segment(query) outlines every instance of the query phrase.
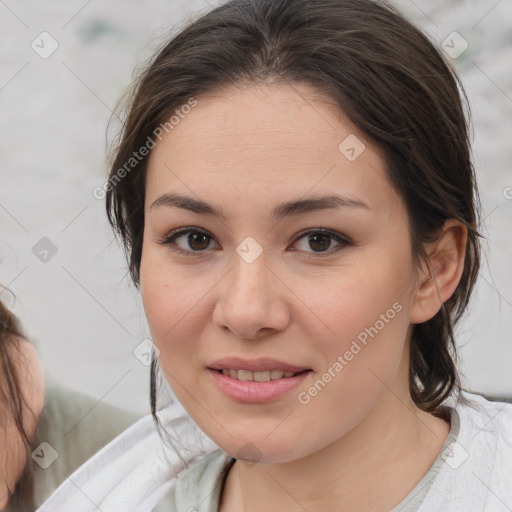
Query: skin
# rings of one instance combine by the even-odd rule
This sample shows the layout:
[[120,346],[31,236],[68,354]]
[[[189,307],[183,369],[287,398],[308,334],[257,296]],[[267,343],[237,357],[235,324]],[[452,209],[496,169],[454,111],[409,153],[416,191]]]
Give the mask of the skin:
[[[386,511],[402,501],[435,461],[449,432],[449,422],[417,409],[409,395],[408,378],[409,343],[412,325],[431,319],[454,291],[462,273],[466,231],[457,221],[447,221],[441,241],[429,247],[431,272],[413,267],[405,206],[384,172],[384,162],[377,148],[358,131],[338,109],[305,84],[230,89],[197,98],[199,104],[152,150],[147,175],[143,248],[140,272],[142,298],[153,341],[160,350],[159,363],[174,393],[200,428],[237,461],[230,471],[222,494],[221,511],[308,510],[318,512],[330,510]],[[215,359],[230,356],[247,358],[268,357],[313,369],[300,387],[271,403],[243,405],[222,394],[206,369]],[[346,352],[357,335],[372,325],[397,301],[403,308],[306,406],[298,402],[297,393],[306,390]],[[343,207],[287,217],[277,223],[269,215],[273,207],[285,201],[336,192],[367,202],[369,209]],[[224,210],[226,220],[165,205],[151,208],[155,200],[169,192],[193,196]],[[190,246],[186,234],[175,241],[175,246],[193,255],[182,255],[160,241],[180,226],[198,229],[212,237]],[[298,232],[323,227],[347,237],[353,244],[342,247],[334,238],[327,239],[325,252]],[[367,147],[355,161],[349,161],[337,148],[349,134],[355,134]],[[249,265],[235,250],[248,237],[255,238],[263,252]],[[255,465],[241,460],[240,451],[248,442],[255,446],[260,458]]]
[[[15,339],[20,351],[12,350],[12,362],[18,367],[20,385],[25,402],[23,412],[23,422],[28,438],[32,441],[36,431],[38,422],[43,410],[45,385],[44,380],[44,371],[36,350],[32,344],[21,338]],[[26,449],[21,435],[12,419],[6,423],[2,420],[0,427],[0,442],[2,449],[0,460],[0,510],[4,509],[8,502],[8,489],[13,490],[21,475],[26,462]]]

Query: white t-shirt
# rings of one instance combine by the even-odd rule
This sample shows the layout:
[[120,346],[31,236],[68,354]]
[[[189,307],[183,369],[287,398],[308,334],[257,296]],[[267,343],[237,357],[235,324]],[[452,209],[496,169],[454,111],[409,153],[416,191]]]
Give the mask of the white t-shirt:
[[[159,437],[150,415],[138,421],[100,451],[65,481],[36,512],[93,512],[99,508],[104,512],[185,512],[189,510],[200,512],[216,512],[221,487],[218,484],[225,470],[234,461],[199,430],[187,416],[174,417],[175,409],[158,412],[165,430],[173,436],[182,460],[174,450],[164,444]],[[411,492],[392,512],[508,512],[512,512],[512,404],[489,401],[478,395],[463,392],[460,401],[451,412],[452,422],[450,434],[438,458],[430,470]]]

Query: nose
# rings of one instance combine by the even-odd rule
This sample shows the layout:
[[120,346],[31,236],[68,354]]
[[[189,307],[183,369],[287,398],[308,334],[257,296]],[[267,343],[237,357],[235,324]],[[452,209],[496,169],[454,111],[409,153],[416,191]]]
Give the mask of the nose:
[[290,322],[290,310],[288,301],[289,293],[288,289],[277,276],[277,272],[269,266],[266,258],[262,255],[250,264],[236,255],[232,269],[220,283],[219,298],[215,306],[213,317],[214,324],[223,329],[231,331],[234,336],[246,340],[256,340],[275,332],[283,331]]

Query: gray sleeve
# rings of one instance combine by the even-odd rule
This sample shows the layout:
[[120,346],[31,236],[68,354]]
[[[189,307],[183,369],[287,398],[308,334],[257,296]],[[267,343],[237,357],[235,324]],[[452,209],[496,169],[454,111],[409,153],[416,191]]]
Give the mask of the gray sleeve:
[[136,414],[119,408],[101,401],[91,396],[71,389],[60,383],[50,373],[45,373],[45,405],[37,428],[35,437],[29,449],[25,470],[5,512],[34,512],[69,475],[109,442],[141,417]]

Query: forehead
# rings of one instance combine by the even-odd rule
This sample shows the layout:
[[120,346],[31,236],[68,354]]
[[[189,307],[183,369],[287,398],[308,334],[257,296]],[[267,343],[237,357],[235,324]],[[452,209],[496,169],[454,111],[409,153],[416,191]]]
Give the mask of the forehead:
[[355,127],[347,127],[348,122],[343,113],[332,104],[326,104],[327,98],[323,98],[312,88],[303,84],[246,87],[241,89],[232,87],[197,98],[197,104],[172,130],[159,146],[163,149],[170,149],[185,143],[188,148],[193,148],[202,154],[208,152],[214,160],[220,157],[223,161],[230,154],[242,153],[241,157],[264,157],[264,151],[272,150],[273,154],[282,154],[285,160],[299,159],[306,152],[311,159],[318,159],[324,152],[327,147],[337,146],[336,141],[352,132]]
[[378,148],[362,134],[330,99],[322,96],[315,89],[303,84],[231,88],[196,98],[197,103],[161,140],[152,151],[148,166],[146,196],[146,205],[162,194],[170,191],[193,192],[200,197],[207,197],[213,194],[234,197],[255,205],[266,201],[306,195],[310,192],[314,195],[335,192],[358,197],[378,209],[390,209],[390,203],[397,199],[385,172],[384,163]]

